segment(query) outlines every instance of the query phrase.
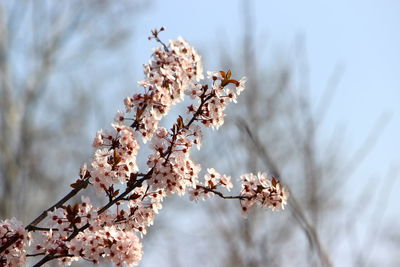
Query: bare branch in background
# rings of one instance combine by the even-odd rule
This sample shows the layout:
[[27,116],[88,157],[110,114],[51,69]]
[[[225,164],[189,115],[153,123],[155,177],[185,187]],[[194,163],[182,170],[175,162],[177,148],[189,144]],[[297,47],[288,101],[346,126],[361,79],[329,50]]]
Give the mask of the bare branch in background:
[[108,60],[122,56],[114,51],[124,45],[132,33],[131,21],[144,6],[138,1],[121,1],[117,4],[112,1],[91,0],[87,1],[23,1],[2,1],[0,5],[0,161],[0,217],[16,216],[27,219],[35,213],[27,203],[39,203],[49,197],[54,198],[49,192],[56,194],[60,179],[70,180],[72,177],[65,177],[68,168],[75,167],[89,151],[75,146],[70,146],[71,141],[77,143],[76,136],[82,137],[86,135],[88,127],[92,127],[88,116],[94,111],[92,105],[99,100],[102,79],[109,71],[102,62],[106,51]]
[[[227,171],[234,177],[244,169],[253,171],[263,170],[279,179],[291,189],[289,204],[291,216],[278,218],[267,214],[263,211],[251,213],[246,221],[238,222],[227,203],[218,201],[211,207],[206,208],[209,219],[212,223],[207,229],[211,236],[208,249],[197,248],[205,253],[214,255],[213,260],[202,259],[207,265],[220,266],[334,266],[337,260],[335,257],[345,240],[352,241],[346,230],[349,195],[345,192],[354,172],[371,152],[389,121],[389,116],[381,116],[366,137],[357,151],[342,151],[341,142],[344,136],[344,127],[333,133],[331,138],[324,137],[321,130],[327,122],[327,115],[334,103],[334,98],[344,67],[339,65],[328,79],[327,84],[320,99],[314,99],[308,78],[311,67],[308,63],[304,40],[300,39],[295,45],[294,58],[286,58],[270,57],[265,39],[257,39],[261,36],[254,21],[251,1],[244,1],[240,11],[244,14],[243,23],[242,47],[233,53],[227,53],[225,43],[221,55],[235,54],[235,57],[226,57],[222,59],[224,66],[228,66],[248,77],[247,86],[249,90],[239,97],[247,109],[239,108],[231,112],[237,116],[226,123],[231,126],[220,141],[215,142],[213,149],[217,147],[221,150],[213,156],[203,156],[206,162],[224,162]],[[359,247],[355,246],[355,254],[349,257],[361,258],[363,263],[367,262],[366,254],[358,255]],[[234,153],[226,153],[224,146],[229,147],[228,152],[234,149]],[[290,55],[292,51],[282,51]],[[370,191],[366,191],[367,196],[371,195]]]

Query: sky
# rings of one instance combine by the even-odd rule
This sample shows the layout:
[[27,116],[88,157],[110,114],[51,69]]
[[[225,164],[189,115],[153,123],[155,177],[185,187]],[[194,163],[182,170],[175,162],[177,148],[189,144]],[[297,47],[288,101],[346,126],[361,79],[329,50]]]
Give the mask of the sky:
[[[379,175],[391,168],[396,168],[400,161],[400,142],[398,138],[400,134],[400,32],[398,27],[400,23],[400,1],[263,1],[251,1],[254,24],[254,30],[259,38],[265,38],[268,50],[263,52],[267,57],[274,58],[267,53],[283,53],[292,46],[299,37],[303,38],[309,69],[309,78],[310,88],[317,104],[335,70],[340,70],[340,78],[333,97],[333,101],[322,131],[328,135],[338,125],[343,125],[346,138],[345,144],[353,151],[360,147],[371,132],[375,130],[381,132],[375,145],[356,175],[370,178],[373,175]],[[145,48],[150,49],[155,45],[146,39],[150,29],[163,26],[168,30],[161,35],[166,40],[182,36],[198,49],[206,52],[205,58],[211,62],[204,64],[216,69],[218,62],[212,58],[218,58],[219,47],[226,42],[229,51],[235,51],[242,32],[242,1],[159,1],[154,2],[142,17],[136,22],[136,47],[135,62],[148,62],[148,54],[144,53]],[[383,123],[378,124],[379,118],[385,118]]]
[[[396,0],[358,0],[312,1],[308,0],[296,1],[247,0],[250,4],[256,41],[258,51],[266,61],[271,63],[280,58],[296,61],[295,53],[296,45],[301,40],[304,45],[303,55],[306,59],[309,70],[308,76],[314,113],[333,74],[339,70],[340,76],[334,92],[332,102],[319,134],[322,142],[326,141],[339,126],[343,132],[344,158],[351,159],[359,148],[371,134],[381,133],[370,151],[361,151],[361,155],[366,155],[365,159],[352,175],[348,185],[347,193],[351,194],[356,187],[360,191],[367,185],[371,185],[385,197],[373,199],[371,210],[380,209],[381,218],[373,220],[377,232],[382,231],[378,224],[382,221],[398,221],[400,216],[397,205],[400,201],[400,152],[400,104],[400,2]],[[127,72],[132,73],[128,84],[135,88],[135,81],[141,79],[142,64],[148,61],[154,42],[147,39],[151,29],[164,26],[167,30],[160,35],[163,40],[174,39],[178,36],[182,36],[200,52],[205,60],[206,69],[219,70],[221,47],[225,48],[226,53],[238,53],[242,45],[241,41],[243,30],[243,0],[203,1],[163,0],[144,0],[151,4],[139,14],[132,14],[134,36],[132,46],[121,52],[125,57],[122,66],[133,66]],[[121,99],[132,93],[128,87],[120,96],[113,96],[121,104]],[[112,95],[113,83],[118,84],[119,75],[115,75],[109,80]],[[363,232],[360,242],[368,241],[369,233]],[[115,63],[110,61],[109,68],[116,68]],[[362,232],[368,229],[362,227],[358,229]],[[114,105],[110,114],[114,115]],[[382,117],[384,123],[378,123]]]
[[[369,135],[380,133],[376,142],[352,177],[349,188],[360,187],[370,183],[379,190],[385,190],[386,183],[390,188],[388,199],[377,199],[372,210],[383,202],[400,203],[400,184],[399,180],[400,146],[400,58],[400,2],[387,0],[377,1],[283,1],[258,0],[251,1],[254,26],[257,38],[265,40],[264,55],[268,58],[273,58],[278,54],[293,49],[293,45],[300,37],[304,42],[306,59],[309,67],[309,82],[312,96],[316,107],[334,71],[340,69],[340,79],[333,96],[333,100],[320,134],[329,136],[338,125],[343,125],[345,152],[350,151],[345,158],[352,158],[352,153],[362,146]],[[229,1],[163,1],[153,1],[150,7],[137,21],[135,27],[135,46],[139,47],[134,54],[135,62],[147,62],[149,54],[142,52],[155,46],[146,39],[150,29],[164,26],[168,30],[161,35],[164,40],[182,36],[201,52],[205,52],[205,58],[210,61],[204,65],[218,69],[218,54],[221,44],[227,47],[227,51],[235,52],[240,45],[239,41],[242,33],[242,1],[235,0]],[[381,213],[388,221],[398,218],[397,204],[389,205]]]
[[[400,160],[397,150],[400,143],[396,137],[400,135],[400,119],[399,115],[400,83],[400,33],[398,29],[399,21],[400,3],[395,1],[329,1],[274,1],[252,1],[256,33],[267,36],[267,42],[273,47],[289,46],[300,36],[304,37],[310,71],[310,78],[311,89],[318,99],[332,74],[336,68],[343,69],[334,102],[334,108],[331,112],[330,119],[348,124],[351,129],[351,142],[357,143],[374,126],[374,122],[383,112],[391,117],[378,148],[380,154],[385,154],[384,162]],[[242,29],[241,1],[178,1],[155,1],[138,22],[136,35],[139,47],[151,48],[154,44],[143,38],[149,35],[149,29],[164,25],[168,30],[162,35],[166,40],[182,35],[196,47],[217,58],[217,52],[211,52],[223,41],[227,41],[229,47],[235,48],[235,42],[239,39]],[[147,62],[149,56],[140,49],[140,54],[136,55],[136,61]]]

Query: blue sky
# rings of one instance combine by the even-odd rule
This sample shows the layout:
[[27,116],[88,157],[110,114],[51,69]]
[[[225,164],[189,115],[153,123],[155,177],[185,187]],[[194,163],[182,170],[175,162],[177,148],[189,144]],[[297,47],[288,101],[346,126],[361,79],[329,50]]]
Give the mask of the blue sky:
[[[339,83],[333,97],[333,102],[320,133],[322,140],[329,138],[332,132],[338,125],[342,125],[345,132],[344,149],[340,150],[347,159],[353,155],[347,151],[355,152],[376,125],[376,121],[383,115],[389,119],[378,141],[363,163],[354,174],[349,186],[348,192],[352,193],[352,188],[370,184],[382,193],[391,192],[383,221],[399,220],[398,203],[400,203],[400,182],[387,184],[393,188],[386,188],[384,182],[390,170],[399,171],[400,155],[400,26],[400,0],[385,0],[375,1],[367,0],[303,1],[274,0],[249,0],[252,4],[252,10],[256,40],[264,42],[257,47],[269,63],[281,57],[294,61],[294,45],[299,38],[304,39],[309,71],[309,78],[311,94],[316,107],[332,74],[337,69],[342,70]],[[221,46],[226,46],[226,50],[231,53],[236,53],[241,46],[243,0],[226,0],[222,1],[210,0],[195,1],[173,0],[151,0],[149,7],[140,14],[132,14],[134,35],[132,47],[126,47],[126,51],[120,51],[124,58],[118,67],[133,66],[126,72],[135,77],[124,77],[130,81],[125,84],[132,86],[118,96],[112,90],[120,76],[116,75],[109,79],[110,92],[122,109],[121,99],[132,92],[136,80],[141,79],[142,64],[148,61],[151,50],[155,43],[147,40],[151,29],[164,26],[168,29],[160,36],[165,40],[182,36],[201,52],[206,60],[205,64],[208,69],[219,70]],[[374,202],[370,210],[378,208],[387,200],[371,196]],[[361,242],[368,241],[369,233],[361,234]],[[108,65],[119,70],[114,61]],[[111,116],[114,116],[115,106],[111,108]],[[366,228],[360,227],[359,231],[363,232]],[[372,218],[368,212],[366,219]],[[392,178],[400,179],[398,174]]]
[[[267,50],[262,52],[266,58],[274,59],[276,55],[292,49],[296,39],[300,36],[305,40],[306,54],[310,71],[309,75],[310,89],[317,102],[333,72],[338,68],[342,70],[339,83],[321,133],[328,136],[337,125],[343,125],[345,130],[344,152],[356,150],[374,128],[378,119],[383,115],[389,118],[378,141],[363,163],[354,174],[354,178],[350,184],[352,188],[370,183],[378,188],[384,188],[383,179],[387,179],[388,170],[400,171],[397,167],[400,162],[400,104],[400,2],[392,0],[372,1],[279,1],[259,0],[253,2],[253,17],[257,38],[265,40]],[[166,1],[157,0],[135,23],[136,36],[135,65],[138,70],[142,63],[148,61],[148,52],[155,44],[145,39],[149,34],[149,30],[156,27],[164,26],[168,29],[162,36],[164,40],[182,36],[203,53],[208,61],[207,66],[213,69],[218,68],[219,48],[223,42],[232,51],[237,51],[242,31],[242,1],[180,1],[176,0]],[[399,215],[395,203],[400,203],[399,182],[389,184],[394,187],[387,203],[394,203],[385,210],[385,220],[393,219]],[[381,205],[379,197],[374,205]],[[347,153],[346,158],[352,157]]]
[[[285,49],[289,49],[300,35],[305,40],[306,54],[310,70],[309,80],[312,93],[317,102],[335,69],[339,68],[343,70],[334,96],[332,105],[323,129],[327,135],[338,125],[344,125],[346,130],[346,143],[351,151],[357,149],[376,125],[376,121],[383,115],[390,118],[378,142],[359,170],[356,176],[369,177],[383,173],[400,162],[400,142],[398,138],[400,134],[400,30],[400,1],[262,1],[252,1],[256,33],[259,38],[265,38],[267,45],[270,49],[263,53],[266,57],[275,58],[270,53],[278,52],[285,53]],[[164,26],[168,29],[162,35],[165,40],[181,35],[204,53],[209,62],[205,65],[214,68],[218,68],[218,61],[211,59],[218,58],[219,46],[224,42],[233,51],[240,46],[239,42],[242,31],[242,1],[163,1],[159,0],[154,2],[136,24],[136,47],[135,62],[148,62],[148,53],[143,52],[155,45],[144,37],[149,36],[149,29]]]

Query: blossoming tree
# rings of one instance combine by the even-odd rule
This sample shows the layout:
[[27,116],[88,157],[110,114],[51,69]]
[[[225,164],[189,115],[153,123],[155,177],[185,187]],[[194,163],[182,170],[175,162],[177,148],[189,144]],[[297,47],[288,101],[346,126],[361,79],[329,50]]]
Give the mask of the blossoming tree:
[[[233,79],[231,71],[206,72],[208,80],[204,81],[201,56],[181,37],[166,44],[158,38],[160,30],[153,30],[150,39],[155,39],[161,46],[154,49],[150,62],[144,66],[145,79],[138,83],[145,91],[124,99],[125,111],[118,111],[111,130],[97,132],[93,144],[96,149],[89,164],[82,166],[79,177],[71,186],[73,190],[25,227],[16,218],[0,221],[0,266],[23,266],[27,257],[39,257],[35,267],[56,259],[64,265],[80,259],[96,263],[102,258],[112,262],[117,266],[136,266],[140,261],[143,253],[141,240],[162,206],[163,199],[174,194],[183,195],[188,192],[192,201],[204,200],[214,195],[226,199],[236,199],[244,215],[257,204],[275,210],[283,209],[288,197],[287,191],[282,187],[278,180],[263,173],[241,175],[241,191],[236,195],[226,195],[233,187],[231,177],[219,173],[213,168],[208,168],[203,180],[199,178],[200,166],[191,159],[191,150],[194,145],[200,150],[202,137],[202,128],[218,129],[224,122],[224,111],[228,103],[234,102],[244,89],[246,78]],[[160,126],[161,119],[168,114],[172,106],[182,101],[186,93],[195,101],[188,106],[186,116],[179,116],[170,129]],[[106,198],[106,203],[103,207],[91,204],[90,199],[82,193],[81,202],[68,204],[72,197],[85,190],[89,186],[93,186],[98,194]],[[139,170],[136,160],[140,148],[139,139],[150,143],[151,151],[147,161],[147,169]]]

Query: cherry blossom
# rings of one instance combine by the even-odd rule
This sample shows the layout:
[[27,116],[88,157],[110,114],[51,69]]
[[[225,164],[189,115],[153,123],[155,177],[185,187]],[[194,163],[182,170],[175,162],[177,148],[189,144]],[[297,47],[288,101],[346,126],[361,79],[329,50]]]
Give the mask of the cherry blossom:
[[287,203],[288,193],[274,177],[269,178],[266,173],[259,173],[256,175],[250,173],[241,176],[242,185],[242,189],[241,196],[243,197],[242,202],[242,210],[245,215],[255,204],[257,204],[269,208],[273,210],[277,210],[284,209],[284,207]]
[[[208,79],[204,80],[202,59],[194,48],[181,37],[164,44],[157,36],[161,30],[153,30],[151,39],[155,39],[161,46],[154,49],[150,62],[144,65],[144,79],[138,83],[144,91],[124,99],[125,111],[117,111],[110,129],[97,131],[92,144],[95,150],[89,162],[81,167],[78,179],[70,186],[74,189],[63,198],[40,215],[24,228],[16,219],[0,221],[0,266],[20,266],[24,264],[26,257],[42,257],[35,266],[40,266],[56,258],[60,264],[70,265],[73,261],[84,260],[97,264],[102,259],[112,262],[117,266],[137,266],[143,255],[142,240],[163,206],[164,199],[174,194],[183,195],[188,193],[191,200],[197,201],[216,196],[226,199],[237,199],[244,216],[257,205],[274,210],[283,209],[287,202],[288,193],[278,180],[263,173],[241,175],[241,191],[236,195],[225,195],[223,191],[233,191],[233,183],[231,177],[225,174],[221,174],[211,167],[206,169],[204,179],[200,179],[201,166],[192,159],[191,154],[193,145],[200,149],[202,142],[202,127],[217,129],[223,124],[227,105],[231,102],[236,103],[238,97],[245,88],[246,78],[233,79],[231,71],[206,72]],[[159,126],[160,121],[170,111],[171,107],[182,101],[186,94],[195,102],[189,105],[185,116],[179,116],[170,128]],[[102,206],[93,204],[83,193],[80,201],[73,202],[72,197],[92,185],[98,194],[106,199]],[[150,141],[146,167],[140,170],[136,160],[140,149],[139,138],[144,142]]]

